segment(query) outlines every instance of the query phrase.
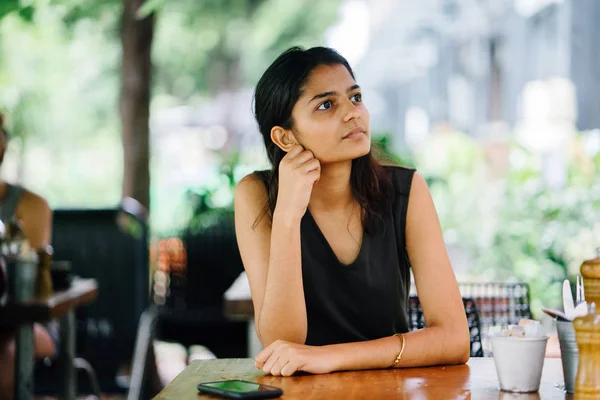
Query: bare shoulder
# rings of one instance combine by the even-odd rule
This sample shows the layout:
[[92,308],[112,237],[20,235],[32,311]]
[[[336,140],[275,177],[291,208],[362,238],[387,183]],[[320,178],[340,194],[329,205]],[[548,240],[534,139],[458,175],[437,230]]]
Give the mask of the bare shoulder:
[[236,192],[242,192],[244,193],[249,192],[253,194],[257,194],[261,192],[266,196],[266,188],[261,177],[255,172],[247,175],[239,181],[236,187]]
[[435,218],[437,221],[437,216],[434,203],[427,183],[423,177],[419,173],[415,172],[412,180],[408,204],[407,217],[409,221],[414,220],[412,221],[418,220],[422,223],[424,223],[428,220],[427,215],[433,217],[435,214]]
[[411,198],[413,195],[418,198],[424,196],[430,197],[429,188],[427,183],[423,177],[419,173],[415,171],[413,177],[411,185]]
[[237,228],[244,226],[253,228],[257,226],[268,227],[270,219],[265,217],[268,213],[268,196],[267,189],[262,178],[255,173],[246,176],[240,181],[236,187],[234,195],[234,208]]
[[49,211],[50,209],[48,202],[41,196],[29,190],[24,189],[22,198],[21,199],[18,208],[26,212],[25,210],[35,210],[40,212]]
[[51,243],[52,212],[46,200],[42,197],[28,190],[24,190],[22,198],[17,207],[16,213],[23,225],[23,232],[33,248],[40,248]]
[[243,178],[237,185],[234,194],[236,205],[241,202],[245,204],[255,204],[263,206],[268,199],[267,190],[263,181],[256,173],[251,173]]

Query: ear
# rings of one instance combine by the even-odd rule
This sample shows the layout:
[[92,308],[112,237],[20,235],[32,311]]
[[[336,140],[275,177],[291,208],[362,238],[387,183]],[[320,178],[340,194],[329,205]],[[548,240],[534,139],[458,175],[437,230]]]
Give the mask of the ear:
[[271,131],[271,140],[280,148],[287,153],[294,145],[298,144],[298,142],[293,134],[292,130],[287,130],[279,126],[274,126]]

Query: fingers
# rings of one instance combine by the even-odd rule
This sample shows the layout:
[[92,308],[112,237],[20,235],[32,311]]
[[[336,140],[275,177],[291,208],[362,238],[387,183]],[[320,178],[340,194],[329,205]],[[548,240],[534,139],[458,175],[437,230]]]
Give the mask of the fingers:
[[290,149],[284,158],[292,159],[304,151],[305,151],[304,147],[298,144],[296,144]]
[[285,356],[287,347],[285,342],[277,340],[268,346],[255,357],[255,366],[260,369],[262,369],[264,373],[274,375],[279,375],[282,369],[289,362],[289,357]]
[[288,357],[284,357],[283,356],[279,357],[277,361],[276,361],[268,372],[264,370],[262,372],[269,373],[274,376],[278,376],[281,375],[281,372],[283,368],[289,364],[290,360]]
[[298,166],[302,165],[310,160],[314,159],[315,158],[313,153],[312,152],[308,150],[304,150],[292,159],[290,162],[293,166]]
[[320,171],[320,164],[318,160],[314,158],[304,163],[299,167],[302,172],[307,173],[313,171]]
[[283,376],[292,376],[298,369],[295,363],[291,361],[286,364],[283,367],[280,372],[280,375]]
[[[271,372],[273,368],[279,360],[280,358],[277,354],[273,354],[266,362],[263,367],[262,369],[264,373],[275,375]],[[281,368],[281,367],[282,366],[278,367]]]
[[307,150],[300,144],[294,144],[291,148],[283,158],[282,161],[285,162],[292,162],[293,159],[295,165],[297,160],[301,163],[309,159],[315,157],[311,151]]
[[259,364],[261,367],[265,364],[272,354],[274,350],[277,343],[277,341],[276,341],[271,344],[258,353],[255,357],[255,361],[257,365],[258,368]]
[[306,361],[301,350],[307,346],[294,344],[284,341],[279,340],[274,342],[258,354],[255,358],[255,365],[265,373],[275,376],[290,376],[304,368],[306,364]]
[[290,376],[299,370],[298,364],[298,360],[289,354],[273,354],[271,358],[265,364],[262,369],[265,374],[269,374],[275,376]]
[[289,166],[293,169],[299,167],[310,160],[315,159],[314,155],[311,151],[305,150],[300,151],[302,152],[296,153],[291,152],[282,159],[281,163]]
[[313,153],[299,145],[295,145],[281,162],[286,164],[293,169],[308,175],[312,178],[313,183],[318,181],[320,177],[320,162],[315,158]]

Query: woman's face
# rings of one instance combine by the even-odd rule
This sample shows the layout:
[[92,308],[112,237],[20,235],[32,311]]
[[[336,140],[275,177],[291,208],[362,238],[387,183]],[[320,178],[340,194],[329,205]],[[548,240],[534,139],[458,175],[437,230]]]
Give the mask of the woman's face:
[[303,93],[292,109],[293,126],[292,130],[297,141],[306,149],[312,151],[314,155],[322,164],[350,160],[366,155],[370,150],[369,113],[362,101],[361,90],[345,67],[341,64],[317,66],[312,72],[309,77]]

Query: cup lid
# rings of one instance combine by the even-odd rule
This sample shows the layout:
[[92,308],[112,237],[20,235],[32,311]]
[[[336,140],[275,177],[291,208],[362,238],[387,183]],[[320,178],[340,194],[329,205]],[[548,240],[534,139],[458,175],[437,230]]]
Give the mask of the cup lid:
[[489,340],[494,341],[504,341],[502,340],[508,341],[529,342],[544,341],[549,339],[549,335],[535,336],[531,336],[527,337],[527,336],[522,337],[510,336],[496,335],[498,336],[491,336],[490,335]]

